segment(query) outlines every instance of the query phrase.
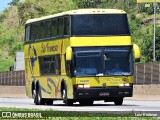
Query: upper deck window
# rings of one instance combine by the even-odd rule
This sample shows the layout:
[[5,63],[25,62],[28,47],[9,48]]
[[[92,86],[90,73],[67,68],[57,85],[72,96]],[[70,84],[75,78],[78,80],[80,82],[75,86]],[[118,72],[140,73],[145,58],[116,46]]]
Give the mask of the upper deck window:
[[86,36],[95,35],[107,35],[111,36],[116,35],[130,35],[130,32],[128,24],[127,15],[125,14],[89,14],[85,15],[73,15],[71,19],[72,23],[71,27],[71,34],[74,35],[88,35]]

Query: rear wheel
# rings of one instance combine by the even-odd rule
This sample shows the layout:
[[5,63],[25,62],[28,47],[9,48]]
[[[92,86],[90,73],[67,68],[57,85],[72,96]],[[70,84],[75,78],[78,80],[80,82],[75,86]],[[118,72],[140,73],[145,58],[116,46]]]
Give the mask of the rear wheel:
[[114,100],[114,104],[117,105],[122,105],[123,103],[123,98],[117,98]]
[[69,99],[68,99],[67,95],[67,91],[66,87],[65,87],[62,92],[63,103],[64,101],[65,105],[70,106],[74,105],[73,104],[73,100]]
[[36,89],[32,90],[32,98],[34,99],[34,103],[36,103],[36,90],[34,90]]
[[44,105],[45,104],[45,100],[41,97],[41,92],[39,88],[36,92],[35,99],[35,104],[38,105]]

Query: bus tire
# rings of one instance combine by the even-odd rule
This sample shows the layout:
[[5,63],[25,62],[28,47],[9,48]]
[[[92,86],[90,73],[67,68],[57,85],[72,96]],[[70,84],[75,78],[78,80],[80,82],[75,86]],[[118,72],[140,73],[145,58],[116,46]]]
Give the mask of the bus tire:
[[118,106],[123,104],[123,98],[115,98],[114,103],[114,104]]
[[64,102],[66,106],[72,106],[73,104],[73,100],[69,99],[68,99],[67,95],[67,91],[66,87],[62,89],[64,90],[62,92],[63,104]]
[[41,90],[39,88],[36,92],[35,100],[36,98],[35,103],[37,105],[44,105],[45,104],[45,100],[41,97]]
[[36,103],[36,90],[34,88],[32,91],[32,98],[34,99],[34,103]]
[[82,100],[84,101],[79,101],[80,105],[83,106],[89,106],[93,105],[94,100],[93,102],[93,100],[86,101]]

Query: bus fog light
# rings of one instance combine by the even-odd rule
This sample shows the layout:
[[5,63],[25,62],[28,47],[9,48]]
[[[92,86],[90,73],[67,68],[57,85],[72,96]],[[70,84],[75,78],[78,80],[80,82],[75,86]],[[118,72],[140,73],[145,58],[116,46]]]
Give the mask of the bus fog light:
[[79,93],[79,96],[82,96],[83,94],[84,93]]
[[123,94],[123,92],[119,92],[119,94]]
[[124,94],[129,94],[129,92],[124,92]]

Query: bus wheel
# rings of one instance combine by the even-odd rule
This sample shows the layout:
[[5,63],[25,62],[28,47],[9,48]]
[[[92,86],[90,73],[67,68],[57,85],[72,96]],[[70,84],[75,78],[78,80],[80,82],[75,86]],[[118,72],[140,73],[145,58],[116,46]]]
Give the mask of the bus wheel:
[[123,98],[115,98],[114,103],[116,105],[122,105],[123,103]]
[[41,92],[39,88],[36,92],[36,95],[35,100],[36,98],[35,103],[37,105],[44,105],[45,104],[45,100],[41,97]]
[[36,103],[36,91],[35,88],[32,92],[32,98],[34,99],[34,103]]
[[93,105],[93,102],[95,101],[91,100],[89,101],[79,101],[80,105],[85,106],[89,106]]
[[47,105],[53,105],[53,100],[51,99],[46,99],[45,101]]
[[66,87],[65,90],[64,88],[62,92],[64,93],[62,93],[63,103],[65,103],[65,105],[70,106],[74,105],[73,104],[73,100],[67,98],[67,92]]

